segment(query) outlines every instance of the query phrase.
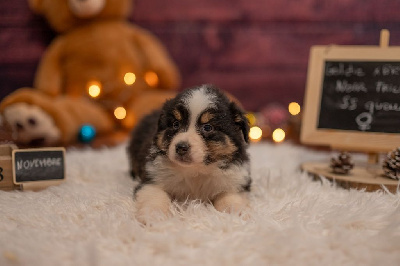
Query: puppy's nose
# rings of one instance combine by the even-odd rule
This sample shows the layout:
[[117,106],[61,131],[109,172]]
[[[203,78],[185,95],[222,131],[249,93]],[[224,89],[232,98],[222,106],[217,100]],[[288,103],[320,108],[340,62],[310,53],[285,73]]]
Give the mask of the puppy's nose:
[[182,156],[183,155],[187,154],[190,149],[190,147],[189,143],[185,142],[182,141],[182,142],[177,143],[176,146],[176,152],[177,154]]

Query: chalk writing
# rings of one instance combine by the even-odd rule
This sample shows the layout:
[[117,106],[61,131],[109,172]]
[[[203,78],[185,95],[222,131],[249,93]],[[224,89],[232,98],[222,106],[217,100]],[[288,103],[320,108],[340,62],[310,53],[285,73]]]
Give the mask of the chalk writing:
[[381,93],[390,93],[399,94],[400,92],[400,87],[398,85],[388,84],[385,83],[381,81],[377,81],[379,82],[376,82],[376,92]]
[[393,133],[400,133],[400,126],[398,126],[400,121],[400,62],[370,62],[358,61],[346,62],[326,61],[323,77],[323,87],[319,117],[318,128],[338,129],[347,130]]
[[42,159],[25,160],[21,160],[17,161],[17,170],[19,170],[23,169],[27,170],[31,169],[35,167],[44,167],[61,166],[61,158],[40,158]]
[[384,65],[376,67],[373,72],[373,76],[377,76],[380,75],[384,76],[393,75],[400,75],[400,67],[399,65],[385,64]]
[[353,92],[363,92],[367,93],[368,91],[364,83],[365,82],[358,82],[350,83],[346,80],[337,80],[336,83],[336,91],[339,92],[344,92],[348,93]]
[[15,178],[16,182],[27,182],[47,180],[60,179],[64,179],[64,155],[63,150],[57,150],[57,148],[52,148],[52,150],[42,150],[38,149],[26,150],[17,150],[13,155]]
[[344,77],[358,76],[360,77],[365,76],[363,69],[358,67],[354,67],[353,64],[343,64],[345,63],[333,64],[327,62],[326,67],[326,76],[346,76]]

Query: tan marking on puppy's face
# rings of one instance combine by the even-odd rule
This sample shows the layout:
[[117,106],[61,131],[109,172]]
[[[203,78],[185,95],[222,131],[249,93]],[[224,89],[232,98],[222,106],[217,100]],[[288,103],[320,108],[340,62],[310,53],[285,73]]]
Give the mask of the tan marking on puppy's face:
[[243,120],[240,115],[236,115],[234,118],[234,122],[238,123],[243,121]]
[[179,121],[183,120],[182,119],[182,116],[180,112],[176,109],[174,109],[172,113],[173,113],[174,117]]
[[228,136],[225,136],[225,138],[224,142],[221,142],[211,141],[207,143],[208,149],[208,154],[212,159],[217,161],[220,160],[226,159],[230,160],[235,152],[237,151],[237,148],[233,143]]
[[204,124],[209,122],[214,116],[213,114],[209,112],[204,112],[206,113],[203,113],[200,119],[200,122]]

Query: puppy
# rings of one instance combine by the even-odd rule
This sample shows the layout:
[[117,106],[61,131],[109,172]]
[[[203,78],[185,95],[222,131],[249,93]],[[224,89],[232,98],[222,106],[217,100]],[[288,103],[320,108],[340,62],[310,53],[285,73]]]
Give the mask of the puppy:
[[247,119],[241,109],[218,89],[210,85],[203,85],[182,92],[173,99],[167,101],[161,109],[145,117],[133,131],[131,141],[128,148],[130,159],[132,174],[140,179],[141,183],[135,188],[134,195],[137,205],[137,218],[142,222],[146,222],[147,217],[155,212],[168,214],[170,206],[172,200],[182,201],[196,199],[205,202],[212,202],[218,211],[239,212],[245,208],[247,204],[242,192],[250,191],[251,181],[249,159],[247,151],[249,127]]

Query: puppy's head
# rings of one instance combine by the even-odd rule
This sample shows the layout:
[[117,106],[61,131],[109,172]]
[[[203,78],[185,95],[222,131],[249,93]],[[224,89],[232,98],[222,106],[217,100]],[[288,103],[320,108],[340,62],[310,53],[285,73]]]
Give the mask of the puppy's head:
[[158,124],[158,130],[155,139],[155,145],[165,153],[172,162],[182,166],[188,166],[202,164],[208,165],[217,162],[221,162],[225,165],[237,161],[241,162],[247,159],[246,147],[248,142],[248,132],[249,130],[248,121],[243,112],[235,103],[230,101],[223,93],[216,88],[209,85],[205,85],[187,90],[181,93],[175,98],[166,102],[162,110]]

